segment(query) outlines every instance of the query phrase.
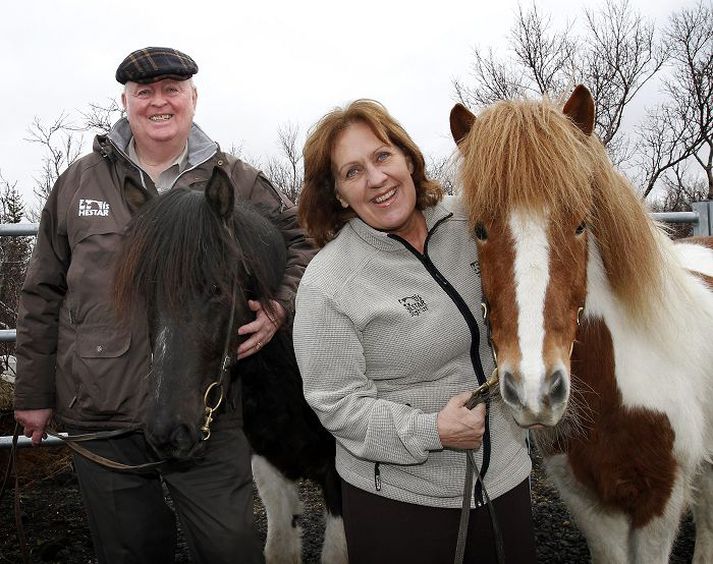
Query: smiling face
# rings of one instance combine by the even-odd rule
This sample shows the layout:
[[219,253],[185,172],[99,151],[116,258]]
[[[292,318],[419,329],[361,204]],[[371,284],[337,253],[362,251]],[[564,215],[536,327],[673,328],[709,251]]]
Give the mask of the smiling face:
[[411,175],[413,168],[411,161],[399,148],[387,142],[382,142],[364,122],[356,122],[347,127],[336,140],[331,155],[332,165],[336,182],[337,197],[343,205],[351,207],[362,220],[375,229],[397,234],[410,241],[424,224],[421,212],[416,209],[416,189]]
[[150,84],[143,84],[128,82],[122,97],[122,102],[127,112],[127,116],[132,132],[139,147],[146,146],[157,143],[167,143],[184,144],[190,132],[196,105],[197,93],[191,80],[179,81],[167,78]]

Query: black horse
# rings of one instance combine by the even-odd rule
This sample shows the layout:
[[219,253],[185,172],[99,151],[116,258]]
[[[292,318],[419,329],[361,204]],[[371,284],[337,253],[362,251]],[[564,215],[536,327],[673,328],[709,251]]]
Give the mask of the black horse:
[[154,360],[149,378],[150,404],[144,423],[147,440],[162,458],[185,459],[194,455],[209,438],[211,418],[222,394],[220,409],[234,409],[239,401],[242,405],[245,433],[253,451],[253,473],[268,516],[268,534],[265,554],[268,562],[299,561],[301,542],[296,517],[301,511],[295,481],[309,477],[322,487],[327,514],[323,561],[346,561],[342,526],[340,487],[334,464],[335,449],[334,438],[323,428],[305,400],[288,327],[282,329],[257,353],[238,362],[231,354],[238,346],[237,328],[255,317],[247,305],[248,299],[259,300],[270,313],[270,302],[282,278],[286,260],[286,247],[281,233],[259,210],[245,202],[236,202],[233,187],[225,173],[217,167],[204,192],[177,188],[144,204],[130,223],[122,253],[117,264],[115,292],[119,310],[146,306]]

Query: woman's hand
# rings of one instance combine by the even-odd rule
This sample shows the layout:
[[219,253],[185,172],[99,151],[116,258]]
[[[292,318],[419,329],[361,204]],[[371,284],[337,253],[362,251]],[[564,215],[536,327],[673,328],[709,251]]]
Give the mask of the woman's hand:
[[464,406],[470,398],[473,392],[466,391],[451,398],[446,405],[437,415],[437,429],[442,445],[447,448],[464,449],[478,449],[481,445],[485,429],[485,405],[481,404],[470,410]]

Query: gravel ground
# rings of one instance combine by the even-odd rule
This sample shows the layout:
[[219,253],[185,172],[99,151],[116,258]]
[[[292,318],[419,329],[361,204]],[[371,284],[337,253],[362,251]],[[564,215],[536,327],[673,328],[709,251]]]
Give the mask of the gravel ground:
[[[33,562],[82,563],[88,564],[94,562],[92,549],[76,480],[72,473],[64,471],[51,478],[22,486],[22,518]],[[537,542],[538,562],[551,564],[562,563],[572,564],[588,562],[589,558],[586,543],[576,528],[554,489],[543,476],[539,460],[535,455],[533,477],[533,509]],[[301,494],[306,509],[302,520],[303,532],[303,558],[306,563],[318,562],[323,533],[322,510],[320,494],[310,483],[301,486]],[[11,495],[6,494],[0,504],[0,563],[17,563],[22,561],[16,538]],[[687,518],[684,522],[670,562],[677,564],[691,562],[694,532],[692,522]],[[255,507],[257,527],[264,541],[266,522],[262,505],[257,501]],[[182,564],[191,562],[185,544],[181,539],[175,561]],[[21,451],[20,465],[26,451]]]

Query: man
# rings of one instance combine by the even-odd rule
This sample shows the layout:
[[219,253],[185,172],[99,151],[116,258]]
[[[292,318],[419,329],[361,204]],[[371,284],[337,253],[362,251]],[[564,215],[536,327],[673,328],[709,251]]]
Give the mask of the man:
[[[121,98],[126,112],[107,135],[96,136],[93,153],[72,164],[56,183],[42,213],[39,234],[22,293],[17,326],[18,373],[15,392],[15,417],[35,445],[40,443],[50,418],[54,415],[72,432],[136,428],[146,399],[145,379],[150,369],[150,344],[146,320],[138,317],[120,323],[112,307],[113,262],[121,244],[122,233],[137,204],[131,200],[137,186],[149,197],[179,186],[202,190],[216,166],[224,169],[232,180],[237,195],[270,210],[288,245],[288,265],[275,307],[277,314],[272,320],[257,302],[250,302],[256,319],[238,329],[245,338],[237,351],[239,360],[254,353],[271,338],[292,312],[298,281],[314,250],[297,225],[295,209],[257,170],[226,154],[193,121],[198,93],[191,77],[199,70],[192,58],[174,49],[151,47],[132,52],[118,67],[115,78],[125,87]],[[75,465],[99,562],[173,562],[176,543],[175,516],[165,505],[161,482],[168,487],[193,556],[196,562],[260,562],[263,556],[252,526],[252,492],[249,448],[239,423],[239,407],[218,416],[203,457],[189,465],[148,474],[118,473],[76,456]],[[127,464],[139,464],[153,459],[142,433],[132,432],[117,438],[92,441],[88,446],[102,456]]]

